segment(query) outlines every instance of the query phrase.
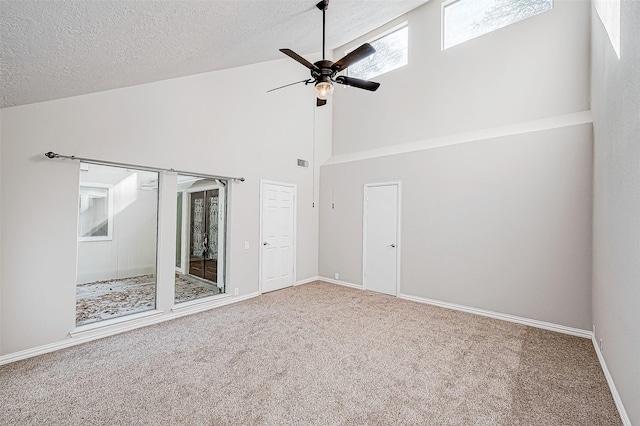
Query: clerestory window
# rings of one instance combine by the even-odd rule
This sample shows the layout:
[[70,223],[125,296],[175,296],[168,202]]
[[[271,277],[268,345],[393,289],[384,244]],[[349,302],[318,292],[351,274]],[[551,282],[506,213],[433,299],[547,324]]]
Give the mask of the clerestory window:
[[553,8],[553,0],[449,0],[442,3],[442,49],[444,50],[467,41],[544,12]]
[[348,68],[348,76],[367,80],[401,67],[407,65],[408,61],[408,27],[406,22],[382,34],[377,38],[369,42],[376,50],[376,53],[367,58],[356,63]]

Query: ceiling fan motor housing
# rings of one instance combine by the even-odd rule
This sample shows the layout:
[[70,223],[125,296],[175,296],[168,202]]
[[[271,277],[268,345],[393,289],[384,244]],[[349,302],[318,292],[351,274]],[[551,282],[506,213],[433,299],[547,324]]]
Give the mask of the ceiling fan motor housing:
[[316,61],[314,65],[317,69],[311,69],[311,75],[317,82],[324,81],[330,82],[336,74],[336,70],[332,69],[333,63],[334,62],[327,60]]

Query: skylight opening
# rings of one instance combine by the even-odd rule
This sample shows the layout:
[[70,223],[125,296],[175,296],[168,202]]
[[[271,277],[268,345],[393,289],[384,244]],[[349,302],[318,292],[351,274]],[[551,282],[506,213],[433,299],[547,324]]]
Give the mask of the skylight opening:
[[526,19],[553,8],[553,0],[450,0],[442,3],[442,51],[449,48],[515,23]]

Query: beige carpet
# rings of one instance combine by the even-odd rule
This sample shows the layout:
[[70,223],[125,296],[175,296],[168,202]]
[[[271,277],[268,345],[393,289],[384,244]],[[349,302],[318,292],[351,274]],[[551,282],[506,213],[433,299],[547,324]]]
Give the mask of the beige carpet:
[[5,425],[282,425],[376,425],[399,424],[428,425],[617,425],[621,423],[590,341],[510,323],[323,283],[316,283],[266,294],[257,298],[0,367],[0,424]]

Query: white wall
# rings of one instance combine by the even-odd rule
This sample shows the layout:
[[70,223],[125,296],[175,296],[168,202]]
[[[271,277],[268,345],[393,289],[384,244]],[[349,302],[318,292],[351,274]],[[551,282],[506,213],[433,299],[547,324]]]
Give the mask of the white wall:
[[[2,240],[2,191],[0,190],[0,309],[2,306],[2,246],[1,242]],[[2,315],[0,311],[0,354],[2,353],[1,351],[3,338],[2,335]],[[2,163],[1,159],[2,157],[2,138],[0,137],[0,166]],[[0,135],[2,134],[2,117],[0,114]],[[2,174],[0,169],[0,188],[2,187]]]
[[[312,208],[313,170],[296,167],[296,158],[311,159],[313,155],[314,117],[318,129],[330,126],[331,107],[316,108],[312,87],[297,86],[266,94],[267,89],[301,79],[306,73],[295,61],[286,58],[277,61],[53,101],[1,110],[2,128],[2,307],[2,355],[68,339],[75,325],[76,233],[77,221],[78,167],[76,162],[46,159],[43,154],[48,151],[91,158],[202,173],[246,177],[246,182],[231,184],[229,203],[229,289],[238,288],[241,295],[258,292],[259,179],[296,183],[298,187],[298,248],[296,270],[297,280],[317,276],[317,209]],[[163,174],[174,193],[160,204],[159,217],[167,222],[161,226],[159,238],[159,280],[171,278],[175,260],[175,175]],[[322,162],[327,152],[326,131],[317,130],[316,162]],[[160,309],[170,309],[171,300],[158,300]],[[250,250],[244,250],[244,241],[250,242]]]
[[142,189],[141,184],[154,178],[158,180],[157,173],[130,170],[122,168],[88,165],[89,170],[80,170],[80,182],[112,185],[111,193],[113,199],[112,238],[108,240],[78,241],[77,284],[117,278],[123,278],[156,273],[158,189]]
[[[334,153],[341,154],[454,134],[571,113],[589,109],[589,23],[590,9],[588,0],[574,1],[556,0],[552,10],[443,51],[441,47],[440,1],[431,1],[396,21],[409,20],[409,65],[372,79],[381,83],[381,87],[374,93],[340,86],[335,89]],[[335,51],[335,57],[340,57],[347,48],[356,46],[370,38],[370,34]]]
[[362,222],[363,184],[402,180],[401,293],[504,313],[585,330],[590,330],[591,230],[591,123],[554,130],[548,130],[360,161],[323,166],[322,170],[321,193],[320,276],[332,278],[337,271],[341,280],[356,284],[362,284]]
[[[589,116],[589,66],[589,2],[555,1],[555,9],[441,52],[440,47],[440,2],[433,1],[409,13],[409,65],[373,79],[383,84],[375,94],[348,88],[335,91],[333,147],[337,156],[322,166],[319,275],[332,278],[337,271],[344,282],[362,283],[362,185],[368,183],[401,180],[403,184],[401,293],[519,316],[585,330],[591,330],[591,217],[592,135],[590,117],[576,124],[571,114]],[[371,34],[334,52],[339,57],[342,50],[369,39]],[[547,117],[540,127],[532,122]]]
[[640,23],[640,2],[621,1],[621,55],[618,59],[597,13],[593,10],[592,21],[592,104],[594,125],[594,214],[593,289],[593,323],[596,327],[596,339],[603,342],[602,354],[632,424],[640,424],[640,196],[640,51],[638,42]]

